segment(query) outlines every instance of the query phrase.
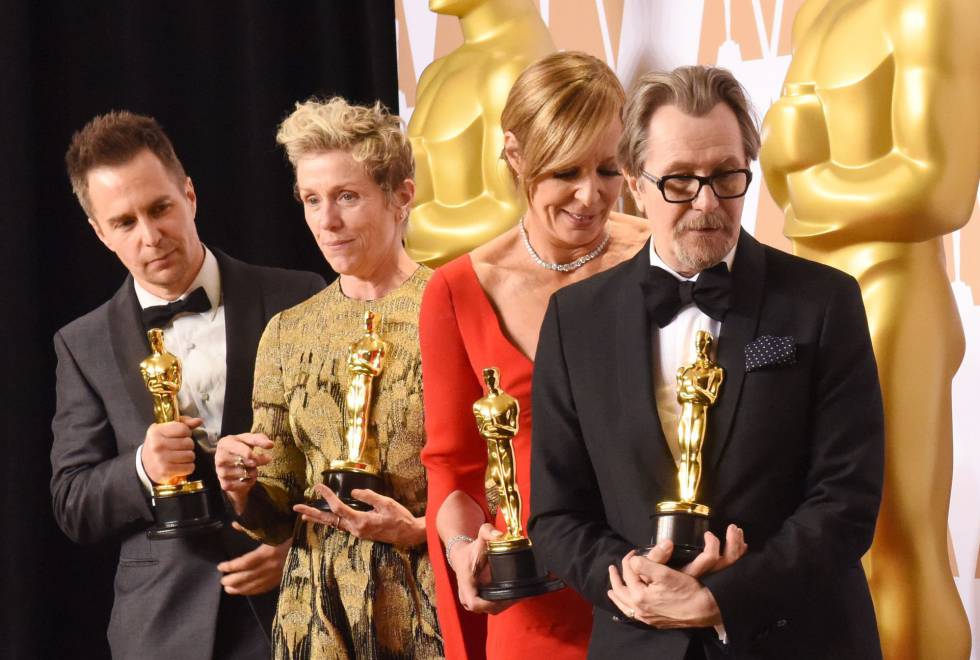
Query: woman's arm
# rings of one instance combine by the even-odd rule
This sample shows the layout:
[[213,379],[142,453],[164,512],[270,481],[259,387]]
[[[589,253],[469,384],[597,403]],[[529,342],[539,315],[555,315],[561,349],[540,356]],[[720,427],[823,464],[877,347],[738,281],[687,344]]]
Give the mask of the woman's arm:
[[[253,392],[253,433],[240,435],[235,440],[266,438],[270,441],[271,447],[258,444],[259,450],[253,448],[246,460],[255,460],[258,478],[249,481],[259,487],[249,489],[246,496],[232,494],[230,498],[248,534],[265,543],[279,544],[292,536],[295,520],[292,506],[304,499],[306,459],[295,443],[290,429],[288,404],[286,398],[280,341],[281,315],[277,314],[269,322],[260,341],[257,351]],[[216,452],[216,461],[220,458]]]

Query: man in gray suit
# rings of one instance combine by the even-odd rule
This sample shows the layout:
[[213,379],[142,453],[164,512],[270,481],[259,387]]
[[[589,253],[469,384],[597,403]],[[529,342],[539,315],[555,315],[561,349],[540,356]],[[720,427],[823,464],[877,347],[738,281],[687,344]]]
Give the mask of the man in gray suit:
[[[314,274],[251,266],[201,244],[195,227],[196,192],[157,121],[125,111],[96,117],[74,136],[65,158],[73,188],[99,240],[119,258],[130,274],[111,300],[61,329],[53,338],[57,357],[57,407],[53,422],[52,489],[55,516],[63,531],[76,542],[122,541],[108,637],[113,657],[146,659],[267,658],[270,654],[268,634],[287,547],[260,546],[231,527],[198,536],[150,541],[145,533],[154,520],[150,505],[151,487],[182,475],[205,481],[215,510],[224,512],[210,451],[222,435],[250,430],[253,368],[258,340],[269,318],[321,290],[324,280]],[[162,327],[168,350],[183,362],[183,384],[179,396],[182,418],[163,424],[153,423],[153,403],[137,366],[150,353],[146,328]]]

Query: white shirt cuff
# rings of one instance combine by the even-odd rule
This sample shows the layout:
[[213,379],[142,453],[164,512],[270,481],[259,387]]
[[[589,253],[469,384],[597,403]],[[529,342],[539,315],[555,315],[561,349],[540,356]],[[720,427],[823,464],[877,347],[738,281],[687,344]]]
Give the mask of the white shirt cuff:
[[137,474],[141,482],[148,493],[152,494],[153,484],[145,470],[141,460],[142,444],[136,450],[135,458]]

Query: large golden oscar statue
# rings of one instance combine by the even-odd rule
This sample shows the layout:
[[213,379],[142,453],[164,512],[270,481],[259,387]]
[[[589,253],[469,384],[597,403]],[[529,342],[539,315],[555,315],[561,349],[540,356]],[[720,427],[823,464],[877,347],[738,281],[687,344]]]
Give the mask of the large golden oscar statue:
[[416,199],[406,233],[406,247],[413,260],[434,267],[475,248],[515,225],[525,206],[501,157],[504,142],[499,119],[511,86],[522,71],[539,58],[556,50],[550,34],[530,0],[429,0],[431,11],[459,17],[465,43],[449,54],[431,63],[423,72],[418,83],[417,102],[407,129],[416,161]]
[[879,370],[885,408],[886,468],[883,499],[874,542],[865,560],[886,659],[967,660],[970,652],[970,629],[951,574],[947,550],[947,522],[952,471],[951,382],[964,353],[964,336],[946,273],[942,237],[967,223],[974,203],[980,171],[980,102],[980,4],[975,0],[810,0],[799,10],[794,27],[794,52],[781,99],[771,108],[764,123],[761,162],[771,194],[786,213],[785,233],[799,255],[837,267],[857,277],[862,289]]

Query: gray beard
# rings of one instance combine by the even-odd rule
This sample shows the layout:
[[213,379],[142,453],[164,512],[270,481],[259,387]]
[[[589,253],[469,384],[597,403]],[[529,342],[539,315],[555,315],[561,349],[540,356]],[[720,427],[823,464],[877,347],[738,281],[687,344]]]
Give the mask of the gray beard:
[[[673,234],[673,248],[675,256],[686,272],[699,272],[720,262],[735,245],[737,232],[731,230],[731,222],[727,216],[719,212],[713,212],[693,218],[675,226]],[[722,233],[708,237],[686,235],[689,229],[723,229]]]

